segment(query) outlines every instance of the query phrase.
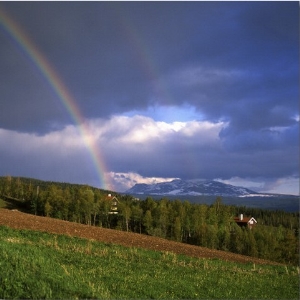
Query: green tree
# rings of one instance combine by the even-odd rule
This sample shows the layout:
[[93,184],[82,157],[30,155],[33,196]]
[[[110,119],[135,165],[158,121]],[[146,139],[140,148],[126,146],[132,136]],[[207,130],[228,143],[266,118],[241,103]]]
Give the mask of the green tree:
[[10,197],[12,196],[12,178],[11,176],[7,176],[6,175],[5,180],[4,195]]
[[105,227],[109,228],[111,227],[109,215],[110,210],[111,206],[111,205],[110,201],[107,201],[105,196],[103,196],[100,200],[100,206],[99,221],[99,225]]
[[244,231],[245,237],[244,244],[245,242],[245,247],[244,254],[248,255],[249,256],[256,257],[258,256],[258,252],[257,245],[255,238],[253,234],[253,230],[248,229]]
[[145,228],[146,233],[150,235],[152,234],[153,226],[153,221],[152,214],[150,210],[147,210],[144,216],[143,221],[143,225]]
[[79,190],[79,197],[81,204],[81,209],[84,220],[84,223],[91,226],[92,214],[94,203],[94,194],[92,190],[86,187],[84,187]]
[[48,217],[50,217],[52,211],[52,207],[47,200],[44,207],[45,216]]
[[296,237],[293,231],[293,230],[288,229],[287,228],[286,233],[284,238],[280,244],[281,252],[281,260],[284,262],[296,264],[300,263],[299,262],[299,241]]
[[179,216],[178,215],[175,219],[174,226],[174,237],[176,241],[181,241],[182,237],[182,233],[181,220]]
[[221,250],[226,251],[230,250],[230,232],[229,228],[223,225],[221,225],[220,227],[219,225],[217,236],[218,234],[218,249]]
[[129,204],[127,203],[122,203],[120,206],[120,207],[122,214],[126,227],[126,230],[128,233],[129,229],[129,225],[130,219],[132,212],[132,211]]
[[234,224],[233,227],[233,231],[231,232],[230,241],[230,251],[235,253],[242,254],[244,253],[244,244],[245,246],[244,239],[244,229],[240,228],[238,225]]
[[142,225],[143,211],[141,207],[139,205],[135,204],[136,205],[132,205],[131,210],[132,208],[132,216],[134,231],[140,233],[141,235],[142,231]]
[[154,211],[154,215],[155,219],[154,218],[155,224],[155,235],[164,238],[166,238],[168,229],[169,221],[168,223],[169,218],[168,213],[169,213],[167,203],[169,202],[165,199],[161,199],[159,202],[158,206],[156,207]]
[[152,199],[154,198],[148,197],[142,202],[141,206],[145,213],[148,210],[153,211],[157,205],[157,203]]
[[183,229],[182,236],[182,241],[184,242],[188,242],[191,237],[192,225],[191,217],[192,207],[193,207],[188,201],[184,201],[184,202],[181,208],[180,209],[179,214],[182,221],[182,231]]

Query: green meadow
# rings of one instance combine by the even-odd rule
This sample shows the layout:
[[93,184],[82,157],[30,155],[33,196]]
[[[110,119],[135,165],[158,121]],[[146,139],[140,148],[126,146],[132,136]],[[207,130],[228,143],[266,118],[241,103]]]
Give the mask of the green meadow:
[[299,299],[299,267],[293,266],[277,266],[233,263],[215,259],[198,259],[166,252],[157,252],[134,248],[130,248],[67,236],[57,235],[25,230],[16,230],[0,225],[0,298],[5,299],[39,299],[43,298],[62,299],[80,299],[84,298],[119,299],[211,299]]

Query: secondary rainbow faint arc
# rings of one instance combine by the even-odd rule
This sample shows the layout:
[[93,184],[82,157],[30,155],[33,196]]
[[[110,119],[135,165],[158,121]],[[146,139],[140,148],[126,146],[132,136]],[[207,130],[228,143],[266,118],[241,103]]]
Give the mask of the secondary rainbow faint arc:
[[118,12],[118,16],[122,24],[122,28],[127,39],[132,46],[136,54],[136,58],[140,65],[141,69],[148,79],[152,84],[155,92],[162,102],[163,101],[167,105],[173,105],[172,96],[166,82],[164,80],[160,75],[158,65],[150,52],[150,50],[138,29],[138,28],[126,13],[126,11],[121,10],[116,12]]
[[108,181],[105,175],[106,171],[105,165],[89,129],[87,124],[74,99],[55,71],[46,58],[37,48],[25,33],[11,17],[0,8],[0,23],[5,30],[10,36],[17,43],[30,59],[46,79],[59,98],[66,109],[78,126],[82,137],[90,154],[96,169],[97,175],[99,178],[101,187],[107,189],[112,189],[111,185]]

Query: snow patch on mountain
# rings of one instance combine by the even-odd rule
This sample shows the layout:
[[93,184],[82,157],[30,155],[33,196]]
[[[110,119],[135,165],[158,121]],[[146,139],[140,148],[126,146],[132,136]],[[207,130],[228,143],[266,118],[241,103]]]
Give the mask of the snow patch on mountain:
[[184,180],[176,179],[169,182],[163,182],[155,184],[136,184],[130,189],[125,192],[128,194],[133,194],[156,195],[185,195],[196,196],[200,195],[219,196],[227,196],[240,197],[257,196],[262,195],[243,187],[239,187],[223,183],[216,181],[202,180]]

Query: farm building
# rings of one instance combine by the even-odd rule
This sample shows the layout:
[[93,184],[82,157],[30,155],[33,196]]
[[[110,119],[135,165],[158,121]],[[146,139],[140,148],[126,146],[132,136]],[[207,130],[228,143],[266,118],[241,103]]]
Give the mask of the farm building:
[[118,207],[119,199],[118,201],[117,197],[113,196],[110,194],[109,193],[105,200],[108,201],[110,201],[110,212],[109,210],[108,214],[118,214]]
[[235,223],[241,227],[246,227],[250,229],[252,229],[257,223],[257,221],[252,217],[244,217],[243,214],[238,215],[240,216],[234,218]]

